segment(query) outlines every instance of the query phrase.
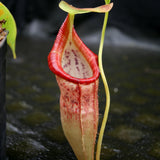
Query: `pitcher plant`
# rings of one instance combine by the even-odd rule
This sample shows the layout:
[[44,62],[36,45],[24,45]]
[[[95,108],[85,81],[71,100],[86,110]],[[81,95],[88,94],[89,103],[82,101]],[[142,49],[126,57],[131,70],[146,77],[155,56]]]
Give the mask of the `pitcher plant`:
[[[48,64],[51,71],[56,75],[56,79],[60,89],[60,111],[62,127],[65,135],[76,156],[78,160],[94,160],[94,155],[96,138],[97,134],[99,114],[98,101],[98,91],[99,75],[100,73],[105,86],[106,94],[106,98],[107,98],[105,111],[101,129],[100,131],[97,145],[96,160],[100,160],[100,153],[102,140],[105,127],[108,115],[110,99],[109,95],[109,91],[106,79],[104,73],[102,63],[102,54],[105,31],[106,25],[107,24],[108,12],[112,9],[113,4],[106,1],[106,4],[95,8],[78,8],[74,7],[63,1],[61,1],[59,5],[60,8],[68,13],[68,14],[57,35],[56,39],[52,48],[48,56]],[[98,56],[89,49],[82,41],[77,34],[74,27],[74,20],[75,14],[89,13],[90,12],[105,13],[105,18],[102,33]]]

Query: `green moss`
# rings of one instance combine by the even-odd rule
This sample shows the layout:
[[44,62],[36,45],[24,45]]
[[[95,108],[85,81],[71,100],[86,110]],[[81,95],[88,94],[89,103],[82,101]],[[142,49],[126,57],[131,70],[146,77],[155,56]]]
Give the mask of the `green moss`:
[[18,134],[22,134],[22,132],[17,128],[18,127],[8,122],[6,124],[6,130],[7,136],[10,136],[17,133]]
[[155,144],[152,144],[152,148],[150,149],[149,154],[159,159],[160,157],[160,142],[156,142]]
[[48,81],[44,83],[43,82],[43,86],[48,88],[52,88],[57,86],[57,83],[56,82],[52,80],[53,81]]
[[32,109],[32,106],[31,106],[24,101],[20,101],[18,102],[14,102],[6,106],[7,112],[12,112],[10,113],[20,111],[27,109]]
[[126,113],[130,111],[130,107],[129,109],[128,107],[118,103],[111,103],[111,105],[110,109],[111,113],[112,113],[121,114],[119,115]]
[[148,100],[146,99],[148,98],[138,95],[129,95],[131,96],[127,96],[127,100],[137,105],[141,105],[146,104]]
[[14,80],[7,80],[6,82],[6,86],[11,88],[12,87],[18,87],[19,85],[18,81]]
[[34,89],[28,86],[25,86],[25,87],[18,89],[18,93],[23,94],[30,94],[35,92],[35,90],[32,90]]
[[44,132],[45,137],[49,139],[49,140],[53,142],[62,143],[66,142],[66,138],[65,137],[61,126],[56,127],[58,128],[49,129]]
[[28,79],[33,82],[37,82],[41,80],[42,80],[42,76],[40,75],[35,74],[30,76],[29,75]]
[[132,89],[136,88],[135,84],[134,83],[130,83],[126,81],[123,83],[122,84],[123,87],[128,89]]
[[7,112],[12,112],[10,113],[15,112],[19,111],[24,110],[24,109],[23,105],[19,102],[15,102],[13,103],[12,103],[6,106]]
[[160,117],[155,116],[151,114],[143,114],[141,115],[140,115],[136,117],[136,121],[144,124],[150,127],[159,127],[160,123]]
[[53,96],[49,94],[43,94],[35,97],[33,97],[33,100],[39,103],[49,103],[54,101],[55,100],[55,96],[53,94]]
[[157,87],[157,89],[151,88],[147,88],[145,91],[145,93],[150,94],[148,95],[153,96],[160,97],[160,91]]
[[57,104],[53,106],[52,109],[57,112],[60,112],[60,106],[61,105]]
[[43,153],[42,152],[47,150],[44,146],[37,141],[34,140],[29,138],[19,138],[19,140],[14,143],[9,145],[7,149],[7,156],[11,158],[8,159],[12,159],[13,156],[13,160],[15,158],[19,160],[30,159],[39,155]]
[[108,160],[115,157],[120,151],[115,149],[110,148],[105,146],[102,146],[101,153],[101,159],[107,160],[108,158]]
[[118,127],[114,130],[109,133],[109,135],[119,139],[126,142],[130,143],[134,143],[141,139],[143,137],[143,133],[139,130],[125,126],[120,126]]
[[156,111],[160,112],[160,104],[154,106],[156,107],[154,108],[156,112],[158,112]]
[[46,114],[38,111],[36,113],[36,111],[32,113],[27,115],[27,116],[23,118],[23,121],[30,126],[40,125],[41,124],[47,122],[48,122],[52,119]]
[[6,96],[6,100],[10,100],[13,99],[13,96],[7,93]]

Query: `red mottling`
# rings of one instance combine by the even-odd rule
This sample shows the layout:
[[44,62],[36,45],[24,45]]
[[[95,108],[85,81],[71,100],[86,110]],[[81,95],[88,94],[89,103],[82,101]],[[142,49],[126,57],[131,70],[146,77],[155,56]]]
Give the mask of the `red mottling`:
[[[98,79],[99,75],[98,60],[97,55],[92,52],[81,40],[78,36],[74,28],[73,27],[72,34],[72,40],[71,42],[78,48],[78,52],[80,52],[84,57],[89,64],[93,72],[93,76],[89,78],[78,78],[71,76],[64,71],[61,65],[61,62],[64,49],[68,39],[69,33],[71,33],[69,29],[70,29],[69,16],[67,16],[66,20],[65,20],[60,29],[57,36],[54,44],[50,53],[49,52],[48,60],[48,64],[51,71],[57,75],[74,83],[87,84],[88,84]],[[75,50],[71,51],[77,56],[77,55],[75,52]]]
[[71,60],[69,59],[67,64],[70,65],[71,65]]
[[78,63],[78,59],[76,58],[74,58],[75,62],[75,66],[76,65],[80,64]]
[[64,52],[66,57],[68,58],[69,54],[70,56],[70,51],[69,50],[65,50]]
[[[69,22],[69,18],[68,16],[60,29],[58,34],[53,47],[48,57],[48,64],[51,71],[56,74],[56,78],[61,92],[60,99],[60,106],[61,120],[64,133],[73,149],[76,155],[82,155],[82,158],[76,157],[79,159],[94,159],[94,147],[96,138],[98,123],[98,83],[99,71],[97,57],[92,51],[88,49],[78,36],[74,28],[71,33],[70,29],[71,27]],[[84,74],[84,78],[77,78],[65,72],[63,67],[67,67],[75,62],[74,66],[78,67],[74,70],[79,73],[78,69],[79,70],[83,70],[82,74]],[[88,73],[87,68],[84,61],[81,62],[79,55],[80,53],[84,58],[90,67],[93,73],[92,77],[86,78]],[[64,66],[62,66],[62,60],[65,60]],[[72,43],[76,46],[72,50]],[[69,45],[67,49],[65,48],[66,44]],[[75,146],[79,147],[78,150],[74,148]],[[72,41],[67,37],[72,37]],[[72,33],[72,36],[68,35]],[[77,48],[77,50],[74,49]]]
[[78,51],[76,51],[72,49],[73,50],[71,50],[75,57],[77,57],[77,53],[76,52]]
[[85,66],[82,62],[81,64],[83,71],[85,68]]
[[76,68],[78,72],[80,71],[78,65]]

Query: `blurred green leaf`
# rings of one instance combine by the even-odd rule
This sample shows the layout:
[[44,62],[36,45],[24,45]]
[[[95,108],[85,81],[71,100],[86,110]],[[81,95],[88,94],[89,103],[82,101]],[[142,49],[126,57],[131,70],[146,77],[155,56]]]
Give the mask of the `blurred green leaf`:
[[8,9],[7,7],[0,2],[0,20],[4,20],[3,19],[7,22],[4,24],[3,23],[3,27],[9,32],[7,36],[7,43],[10,47],[12,51],[14,60],[16,57],[15,47],[16,43],[17,30],[15,21],[12,15]]

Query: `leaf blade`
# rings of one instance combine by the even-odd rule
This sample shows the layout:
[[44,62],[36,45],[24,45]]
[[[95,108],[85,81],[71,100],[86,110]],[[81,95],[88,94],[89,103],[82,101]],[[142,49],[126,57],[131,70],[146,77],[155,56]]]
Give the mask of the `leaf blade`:
[[59,7],[66,12],[70,13],[71,14],[80,14],[92,12],[103,13],[108,12],[112,9],[113,5],[113,3],[108,4],[93,8],[77,8],[73,6],[68,4],[67,2],[63,1],[62,0],[59,4]]
[[13,57],[15,60],[16,56],[16,51],[15,51],[17,31],[16,23],[12,15],[6,6],[4,5],[0,2],[0,20],[4,20],[3,19],[7,22],[4,24],[3,23],[3,28],[4,26],[7,31],[8,29],[9,34],[8,32],[7,39],[7,43],[11,49],[13,54]]

